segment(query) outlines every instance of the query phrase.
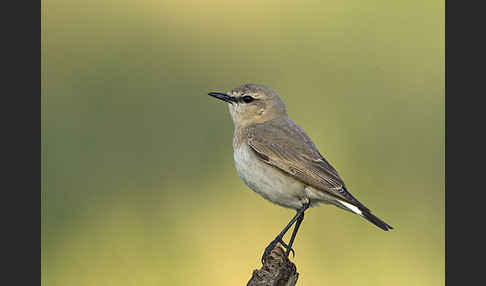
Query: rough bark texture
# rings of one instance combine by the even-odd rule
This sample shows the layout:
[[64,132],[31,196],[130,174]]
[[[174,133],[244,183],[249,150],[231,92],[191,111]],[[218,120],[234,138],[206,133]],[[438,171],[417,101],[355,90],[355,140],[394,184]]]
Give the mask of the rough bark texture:
[[294,286],[296,283],[299,275],[296,271],[296,267],[288,258],[285,254],[285,251],[279,243],[274,248],[264,259],[263,265],[259,270],[254,270],[251,279],[248,281],[247,286]]

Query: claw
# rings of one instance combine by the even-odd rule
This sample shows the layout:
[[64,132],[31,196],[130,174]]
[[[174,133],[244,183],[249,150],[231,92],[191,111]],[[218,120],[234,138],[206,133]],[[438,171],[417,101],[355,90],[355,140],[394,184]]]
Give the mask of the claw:
[[271,242],[270,243],[265,249],[261,259],[263,265],[264,261],[264,258],[269,255],[272,250],[273,250],[277,243],[280,243],[286,250],[286,254],[287,258],[288,256],[291,251],[294,258],[295,256],[295,251],[286,244],[281,238],[277,237]]
[[264,262],[265,257],[269,255],[271,251],[275,246],[278,241],[277,240],[273,240],[265,249],[263,254],[261,258],[262,265]]
[[292,252],[292,258],[296,257],[295,256],[295,252],[292,248],[288,249],[287,247],[286,256],[288,257],[290,252]]
[[289,248],[289,246],[282,240],[279,241],[286,250],[286,254],[287,258],[289,254],[291,251],[294,258],[295,256],[295,250],[294,252],[293,248]]

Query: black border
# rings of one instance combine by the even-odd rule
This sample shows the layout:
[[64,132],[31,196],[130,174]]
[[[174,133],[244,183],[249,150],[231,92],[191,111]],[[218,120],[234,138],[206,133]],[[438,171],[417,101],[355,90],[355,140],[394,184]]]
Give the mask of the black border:
[[2,280],[4,284],[27,285],[36,285],[39,281],[41,274],[38,267],[41,260],[41,252],[39,248],[39,239],[42,226],[39,217],[41,210],[41,150],[40,146],[41,138],[41,58],[39,54],[41,23],[41,2],[13,2],[4,2],[2,9],[3,13],[2,55],[3,63],[1,115],[2,125],[1,141],[3,146],[2,151],[2,164],[4,168],[2,179],[2,205],[1,212],[3,249],[2,258],[4,263]]
[[485,65],[484,56],[486,50],[484,43],[484,9],[471,6],[469,2],[446,2],[445,27],[445,133],[446,160],[445,167],[445,275],[446,285],[468,285],[476,281],[484,285],[483,271],[484,259],[483,254],[484,234],[484,218],[486,210],[482,196],[485,192],[484,188],[481,183],[484,173],[483,151],[485,144],[482,139],[485,128],[484,107],[482,100],[484,96],[484,69]]

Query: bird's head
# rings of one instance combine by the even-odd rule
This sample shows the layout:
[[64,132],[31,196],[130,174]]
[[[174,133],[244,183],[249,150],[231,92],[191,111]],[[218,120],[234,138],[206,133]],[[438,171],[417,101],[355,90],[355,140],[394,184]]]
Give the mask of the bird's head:
[[247,126],[252,124],[261,123],[278,118],[282,117],[287,115],[286,107],[278,95],[277,92],[263,85],[250,83],[248,83],[234,88],[230,91],[226,93],[210,92],[209,95],[228,103],[230,114],[236,127]]

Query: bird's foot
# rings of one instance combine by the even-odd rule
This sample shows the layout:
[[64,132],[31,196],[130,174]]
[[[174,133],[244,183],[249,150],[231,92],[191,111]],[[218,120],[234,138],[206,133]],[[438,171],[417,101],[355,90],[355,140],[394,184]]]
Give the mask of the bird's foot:
[[262,263],[263,264],[265,257],[267,257],[270,253],[275,247],[277,243],[279,243],[286,249],[286,253],[287,258],[289,254],[291,251],[294,258],[295,254],[295,251],[284,242],[281,237],[276,237],[265,249],[261,259]]

